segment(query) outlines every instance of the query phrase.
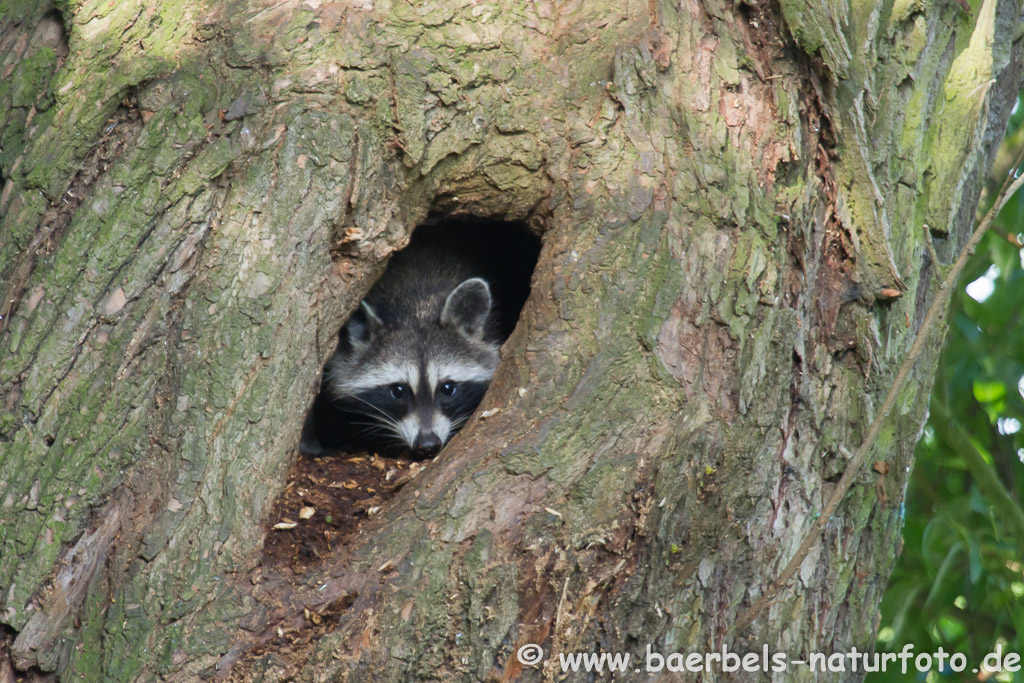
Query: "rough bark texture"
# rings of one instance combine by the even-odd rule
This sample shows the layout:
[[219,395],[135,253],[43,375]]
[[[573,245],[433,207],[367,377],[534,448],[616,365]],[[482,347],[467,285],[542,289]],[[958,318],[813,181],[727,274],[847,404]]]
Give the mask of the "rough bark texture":
[[[982,176],[1021,79],[1020,0],[889,2],[782,0],[779,6],[714,0],[597,2],[184,0],[0,0],[0,291],[3,295],[0,343],[0,620],[13,666],[91,680],[190,680],[199,674],[284,675],[302,661],[301,680],[554,678],[555,664],[524,670],[512,655],[519,643],[542,643],[547,652],[756,650],[764,643],[792,655],[871,647],[878,601],[896,552],[906,472],[924,413],[940,336],[902,395],[872,459],[888,466],[864,472],[791,586],[743,633],[731,625],[789,559],[858,442],[920,323],[941,266],[927,256],[925,224],[947,260],[968,229]],[[526,219],[545,236],[532,294],[483,407],[498,413],[475,421],[351,543],[305,577],[259,565],[267,511],[286,481],[303,417],[339,326],[393,251],[429,213]],[[315,628],[301,660],[283,660],[264,645],[277,629]],[[331,624],[307,616],[331,609]],[[796,669],[778,680],[812,677]]]

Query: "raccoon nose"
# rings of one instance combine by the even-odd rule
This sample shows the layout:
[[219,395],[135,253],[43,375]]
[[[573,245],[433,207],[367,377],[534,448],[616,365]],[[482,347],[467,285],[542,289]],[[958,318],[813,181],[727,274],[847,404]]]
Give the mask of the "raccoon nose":
[[414,445],[414,450],[423,455],[431,455],[435,454],[440,450],[442,443],[439,437],[432,432],[427,433],[420,433],[417,437],[416,441]]

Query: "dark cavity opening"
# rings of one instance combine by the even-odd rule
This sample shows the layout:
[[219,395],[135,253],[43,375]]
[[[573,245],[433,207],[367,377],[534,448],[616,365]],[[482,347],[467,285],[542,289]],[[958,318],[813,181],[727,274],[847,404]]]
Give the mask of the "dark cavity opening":
[[496,368],[499,347],[513,331],[530,290],[530,280],[539,253],[540,241],[524,223],[487,220],[434,220],[415,228],[408,246],[392,256],[385,271],[340,330],[337,349],[323,370],[320,391],[304,425],[300,452],[313,457],[336,453],[361,453],[418,458],[433,457],[467,421],[481,401]]
[[[367,429],[365,436],[371,436],[375,425],[354,425],[351,421],[370,422],[371,415],[358,415],[342,409],[326,387],[326,378],[303,427],[303,455],[293,465],[285,487],[270,513],[270,525],[263,544],[265,566],[286,565],[298,576],[321,562],[342,552],[365,520],[375,515],[424,466],[409,448],[374,448],[373,440],[349,438],[356,429]],[[395,254],[366,298],[376,300],[375,289],[385,286],[389,278],[417,272],[431,273],[439,267],[433,258],[419,258],[430,251],[455,260],[469,258],[479,264],[481,276],[486,280],[495,307],[487,333],[499,344],[511,334],[530,291],[530,281],[540,248],[540,240],[524,223],[489,220],[452,220],[433,219],[415,229],[409,247]],[[360,305],[339,333],[338,351],[343,351],[354,320],[356,326],[368,324],[367,313]],[[467,321],[465,313],[474,311],[474,287],[470,285],[456,321]],[[383,304],[377,300],[377,315],[383,315]],[[444,399],[457,398],[464,387],[456,387],[455,395]],[[314,450],[308,449],[310,437],[314,440]]]

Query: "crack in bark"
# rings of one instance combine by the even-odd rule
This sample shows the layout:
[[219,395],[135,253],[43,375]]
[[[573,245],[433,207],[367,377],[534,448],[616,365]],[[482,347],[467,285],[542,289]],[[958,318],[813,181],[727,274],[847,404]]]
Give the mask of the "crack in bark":
[[62,561],[54,565],[55,573],[42,589],[37,608],[14,641],[11,651],[15,668],[24,670],[37,665],[39,653],[44,653],[54,649],[56,641],[85,598],[93,579],[105,562],[121,527],[122,520],[129,507],[129,497],[123,496],[104,506],[101,523],[91,531],[82,535],[76,544],[65,553]]

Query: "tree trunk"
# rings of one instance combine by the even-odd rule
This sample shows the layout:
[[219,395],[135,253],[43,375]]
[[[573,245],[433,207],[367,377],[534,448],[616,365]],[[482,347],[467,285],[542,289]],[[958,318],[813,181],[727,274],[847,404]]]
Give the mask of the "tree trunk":
[[[1020,0],[908,3],[557,2],[174,0],[0,0],[0,174],[0,392],[0,681],[14,668],[85,680],[192,680],[197,674],[361,680],[559,678],[558,652],[761,652],[762,643],[791,657],[872,647],[878,603],[898,546],[906,474],[926,406],[941,335],[935,337],[892,414],[871,460],[793,581],[750,626],[733,627],[792,556],[860,441],[916,332],[944,266],[929,258],[929,238],[945,263],[966,237],[984,173],[1021,81]],[[525,220],[544,237],[529,300],[477,419],[347,544],[303,575],[260,561],[271,505],[285,486],[304,416],[339,327],[393,252],[428,214]],[[546,663],[525,669],[514,653],[526,642],[543,645]],[[291,658],[274,651],[277,631],[307,635]],[[776,680],[812,679],[796,666]]]

